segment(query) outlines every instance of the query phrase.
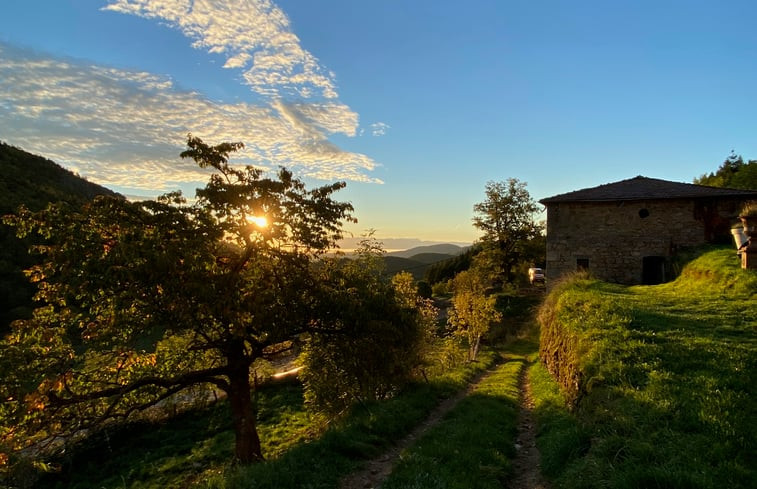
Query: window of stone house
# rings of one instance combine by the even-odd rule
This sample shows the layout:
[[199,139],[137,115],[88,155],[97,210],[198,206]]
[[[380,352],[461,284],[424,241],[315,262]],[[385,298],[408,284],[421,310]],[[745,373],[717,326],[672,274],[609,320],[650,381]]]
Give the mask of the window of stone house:
[[577,267],[577,271],[588,271],[589,267],[589,259],[587,258],[577,258],[576,263]]
[[650,214],[648,210],[649,209],[643,208],[638,211],[638,213],[639,217],[643,219],[649,216]]

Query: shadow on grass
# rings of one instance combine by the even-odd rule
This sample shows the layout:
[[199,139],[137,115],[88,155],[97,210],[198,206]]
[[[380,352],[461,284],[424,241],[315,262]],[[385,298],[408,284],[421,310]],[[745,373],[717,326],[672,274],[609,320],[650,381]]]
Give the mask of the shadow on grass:
[[381,487],[386,489],[401,488],[412,488],[416,489],[444,487],[451,488],[502,488],[513,472],[512,461],[516,455],[514,445],[517,428],[517,418],[519,406],[518,378],[525,360],[520,358],[508,360],[482,381],[471,394],[464,398],[439,424],[432,428],[411,447],[403,453],[398,465]]
[[[232,457],[234,437],[227,403],[222,400],[210,406],[180,414],[161,422],[133,422],[104,429],[79,444],[68,448],[61,459],[54,461],[61,469],[56,473],[46,474],[39,482],[40,487],[76,489],[98,487],[108,488],[139,487],[167,488],[184,486],[184,481],[200,474],[210,466],[223,467]],[[294,384],[287,384],[261,390],[259,396],[259,410],[263,428],[268,424],[278,422],[282,412],[293,410],[304,411],[301,386]]]

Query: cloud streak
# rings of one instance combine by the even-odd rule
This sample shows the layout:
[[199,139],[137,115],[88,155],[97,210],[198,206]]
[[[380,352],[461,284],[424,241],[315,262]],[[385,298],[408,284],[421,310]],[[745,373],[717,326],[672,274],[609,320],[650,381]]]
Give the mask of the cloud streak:
[[58,59],[0,43],[0,137],[57,161],[102,184],[157,191],[173,189],[180,183],[203,183],[208,176],[191,163],[177,158],[189,131],[210,143],[225,141],[242,141],[246,144],[237,161],[269,167],[286,166],[306,176],[329,180],[341,179],[381,183],[367,174],[377,166],[367,155],[342,151],[327,140],[329,133],[354,134],[358,116],[344,105],[334,102],[315,104],[286,104],[276,100],[266,107],[247,103],[221,104],[209,100],[198,93],[178,89],[169,78],[144,72],[128,71],[89,65],[73,60]]
[[317,95],[332,100],[338,97],[333,73],[323,68],[313,54],[302,48],[299,38],[292,32],[289,20],[283,11],[268,0],[114,0],[103,9],[150,19],[157,19],[178,30],[193,41],[193,47],[226,56],[225,68],[243,69],[243,79],[255,92],[270,96],[296,95],[307,99]]
[[336,133],[355,138],[359,127],[359,114],[338,101],[334,74],[322,67],[316,57],[301,47],[285,13],[269,0],[112,0],[102,9],[159,21],[183,33],[196,48],[225,57],[224,69],[241,70],[241,81],[256,94],[257,103],[217,103],[197,92],[179,89],[168,76],[99,66],[72,59],[62,59],[0,42],[0,138],[52,159],[101,184],[155,192],[175,189],[177,185],[205,182],[208,175],[191,163],[178,158],[189,132],[212,144],[224,141],[242,141],[246,145],[234,160],[263,167],[285,166],[308,178],[383,183],[369,174],[378,164],[365,154],[344,151],[328,139]]

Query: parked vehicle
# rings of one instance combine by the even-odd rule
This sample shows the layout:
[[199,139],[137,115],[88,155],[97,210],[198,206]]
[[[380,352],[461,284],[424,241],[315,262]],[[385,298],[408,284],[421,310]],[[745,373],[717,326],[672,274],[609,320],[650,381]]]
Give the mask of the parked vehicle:
[[535,268],[529,268],[528,272],[529,278],[529,282],[533,285],[536,283],[545,283],[545,277],[543,269],[534,267]]

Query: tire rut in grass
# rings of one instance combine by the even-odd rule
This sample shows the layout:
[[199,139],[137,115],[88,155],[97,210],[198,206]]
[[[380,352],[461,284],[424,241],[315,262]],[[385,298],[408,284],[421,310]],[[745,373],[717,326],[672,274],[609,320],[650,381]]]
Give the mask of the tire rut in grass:
[[347,476],[340,483],[340,489],[368,489],[377,488],[390,474],[402,451],[409,447],[427,431],[441,421],[447,413],[455,407],[459,401],[471,393],[482,380],[496,369],[500,365],[497,364],[473,380],[467,387],[451,397],[443,401],[431,412],[429,416],[408,435],[380,456],[366,462],[362,469]]
[[541,475],[540,466],[540,455],[536,443],[536,431],[532,413],[534,406],[533,396],[531,391],[530,374],[527,364],[520,373],[519,386],[521,400],[518,421],[518,434],[516,440],[517,455],[513,462],[514,473],[508,485],[508,489],[545,489],[549,487]]

